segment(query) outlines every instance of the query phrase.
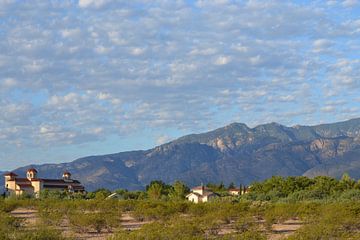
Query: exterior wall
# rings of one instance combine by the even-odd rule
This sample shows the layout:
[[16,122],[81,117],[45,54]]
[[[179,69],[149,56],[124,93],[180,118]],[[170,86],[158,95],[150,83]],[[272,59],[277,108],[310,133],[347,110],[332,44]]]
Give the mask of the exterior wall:
[[30,188],[22,188],[18,185],[16,185],[16,190],[15,188],[16,194],[16,196],[19,196],[26,193],[26,194],[33,195],[34,193],[33,188],[29,187]]
[[192,192],[197,193],[201,195],[203,195],[204,192],[203,189],[192,189]]
[[229,191],[230,194],[235,196],[238,195],[239,195],[239,191]]
[[42,182],[40,181],[32,181],[31,183],[34,189],[34,194],[35,192],[36,197],[39,197],[40,192],[43,190],[42,187]]
[[7,195],[9,196],[11,195],[15,195],[16,193],[15,188],[16,190],[16,182],[13,180],[5,180],[5,189],[8,189]]
[[198,196],[194,194],[190,194],[188,198],[188,200],[192,202],[197,203],[199,202],[199,200]]

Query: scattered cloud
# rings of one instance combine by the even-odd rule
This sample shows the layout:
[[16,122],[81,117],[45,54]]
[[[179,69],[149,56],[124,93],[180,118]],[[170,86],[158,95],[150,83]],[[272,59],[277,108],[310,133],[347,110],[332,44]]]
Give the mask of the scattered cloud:
[[360,114],[356,101],[360,87],[360,61],[358,56],[360,28],[358,1],[351,0],[341,1],[314,2],[307,4],[279,1],[178,1],[146,0],[124,1],[98,0],[82,0],[78,1],[36,1],[30,2],[0,1],[1,32],[0,45],[0,104],[0,150],[15,159],[13,147],[24,150],[45,146],[49,149],[77,144],[96,143],[100,145],[111,135],[121,140],[152,129],[149,146],[166,140],[167,131],[182,132],[197,132],[221,126],[232,121],[241,121],[250,125],[270,121],[292,124],[314,123],[325,120],[332,122],[334,116],[339,119]]
[[231,57],[229,56],[220,56],[218,57],[217,57],[215,61],[215,65],[224,65],[228,64],[231,60]]
[[342,2],[342,5],[345,7],[353,7],[357,5],[358,5],[359,1],[358,3],[358,0],[346,0]]
[[84,8],[98,8],[102,7],[107,4],[111,2],[113,0],[79,0],[79,7]]
[[160,145],[168,142],[172,140],[173,139],[169,136],[165,135],[160,135],[162,136],[157,137],[156,142],[157,145]]

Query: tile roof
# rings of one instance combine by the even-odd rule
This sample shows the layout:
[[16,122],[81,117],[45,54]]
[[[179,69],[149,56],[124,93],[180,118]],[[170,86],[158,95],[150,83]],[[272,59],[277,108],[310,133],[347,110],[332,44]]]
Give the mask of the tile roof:
[[27,183],[18,183],[20,184],[15,184],[17,185],[21,188],[30,188],[31,187],[32,189],[32,185]]
[[8,172],[3,175],[5,176],[16,176],[14,177],[18,176],[18,175],[12,172]]
[[232,189],[227,190],[229,191],[240,191],[240,189],[236,188],[232,188]]
[[66,181],[62,179],[43,179],[41,180],[45,183],[60,183],[58,184],[63,183],[65,184],[74,183],[80,184],[81,183],[77,180],[66,180]]
[[194,187],[190,190],[202,190],[200,189],[204,188],[204,190],[211,190],[207,187],[203,186],[198,186]]

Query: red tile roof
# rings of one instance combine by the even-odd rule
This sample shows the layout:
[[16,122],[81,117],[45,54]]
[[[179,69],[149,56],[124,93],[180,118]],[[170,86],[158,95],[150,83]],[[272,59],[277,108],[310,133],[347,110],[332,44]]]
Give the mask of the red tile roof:
[[43,179],[41,180],[45,183],[54,183],[63,184],[67,183],[65,184],[74,183],[79,184],[81,183],[77,180],[68,180],[66,181],[62,179]]
[[24,182],[26,182],[31,183],[29,182],[31,181],[26,178],[15,178],[15,181]]
[[37,173],[38,172],[35,168],[31,168],[26,171],[28,172],[33,172]]
[[210,190],[210,189],[204,186],[198,186],[194,187],[190,190],[202,190],[200,189],[204,188],[204,190]]
[[23,183],[24,184],[20,183],[19,184],[15,184],[17,185],[21,188],[29,188],[33,186],[31,184]]
[[18,176],[18,175],[12,172],[8,172],[3,175],[5,176],[16,176],[14,177]]
[[45,190],[46,188],[61,189],[68,189],[69,187],[70,186],[71,186],[73,190],[78,191],[83,191],[86,189],[81,185],[76,186],[63,184],[64,185],[57,185],[45,184],[44,186]]

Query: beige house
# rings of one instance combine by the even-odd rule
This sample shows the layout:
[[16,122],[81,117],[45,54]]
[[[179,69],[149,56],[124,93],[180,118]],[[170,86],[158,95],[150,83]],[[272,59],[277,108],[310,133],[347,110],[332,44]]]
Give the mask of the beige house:
[[201,186],[195,187],[191,189],[191,193],[189,193],[186,197],[188,200],[195,203],[206,202],[210,201],[217,197],[217,195],[210,190],[211,189],[204,187],[202,184]]
[[241,191],[240,188],[232,188],[228,190],[229,194],[235,196],[236,196],[240,195]]
[[11,172],[4,174],[5,180],[5,196],[19,196],[23,194],[27,194],[32,195],[38,197],[40,192],[44,190],[56,190],[72,192],[84,192],[85,190],[79,181],[71,179],[71,174],[67,171],[63,173],[63,179],[49,179],[37,178],[37,170],[33,168],[27,170],[26,178],[21,178],[15,173]]
[[250,188],[245,186],[243,187],[240,186],[240,188],[232,188],[228,190],[228,192],[230,195],[237,196],[242,195],[248,193],[249,189]]

